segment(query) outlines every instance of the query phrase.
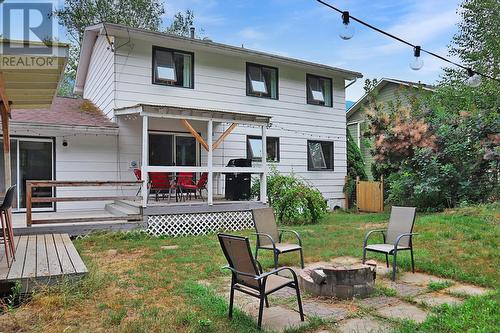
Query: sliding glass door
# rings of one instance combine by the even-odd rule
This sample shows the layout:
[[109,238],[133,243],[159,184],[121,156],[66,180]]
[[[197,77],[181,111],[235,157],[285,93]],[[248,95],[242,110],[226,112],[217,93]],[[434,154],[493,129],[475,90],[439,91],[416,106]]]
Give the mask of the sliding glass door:
[[[53,139],[25,138],[11,138],[11,164],[12,182],[17,185],[17,195],[14,201],[13,209],[16,211],[24,211],[26,207],[26,180],[50,180],[54,179],[54,168]],[[38,188],[33,191],[33,197],[45,197],[52,196],[52,189],[48,188]],[[4,188],[3,142],[0,140],[1,149],[0,160],[0,189]],[[32,207],[37,210],[53,210],[53,203],[35,203]]]
[[153,166],[195,166],[199,165],[199,146],[197,143],[195,138],[188,134],[184,134],[160,132],[149,132],[149,164]]

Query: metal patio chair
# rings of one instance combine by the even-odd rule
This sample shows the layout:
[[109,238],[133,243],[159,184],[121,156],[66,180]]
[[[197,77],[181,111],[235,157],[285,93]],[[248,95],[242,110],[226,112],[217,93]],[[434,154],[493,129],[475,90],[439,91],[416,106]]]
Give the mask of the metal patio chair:
[[[13,227],[10,212],[14,199],[16,185],[12,185],[7,191],[0,207],[0,219],[2,231],[2,237],[1,241],[3,241],[4,245],[6,259],[8,268],[12,265],[12,260],[15,260],[15,249]],[[9,251],[11,259],[9,262]]]
[[[257,259],[259,250],[269,250],[273,251],[275,269],[278,268],[278,259],[280,254],[297,251],[300,251],[301,268],[304,268],[304,261],[303,256],[302,241],[298,233],[292,230],[279,228],[277,226],[274,213],[272,208],[261,208],[252,210],[253,219],[257,237],[255,254],[255,258]],[[294,235],[298,243],[296,244],[286,243],[282,242],[284,233],[290,233]]]
[[[269,308],[269,304],[267,296],[285,287],[295,288],[301,321],[304,321],[304,317],[299,287],[296,274],[290,267],[284,267],[264,273],[260,264],[253,258],[250,247],[249,241],[247,237],[236,236],[225,234],[218,234],[218,238],[222,249],[228,263],[224,268],[231,270],[232,274],[228,317],[232,318],[233,307],[234,303],[234,290],[239,291],[259,299],[258,327],[261,328],[264,303]],[[276,273],[287,269],[292,274],[293,279],[280,276]]]
[[[393,264],[392,279],[394,282],[397,268],[397,255],[399,251],[405,251],[409,250],[411,255],[412,272],[415,272],[412,237],[419,234],[412,232],[415,220],[416,212],[416,207],[401,207],[393,206],[391,210],[390,220],[387,230],[378,229],[369,231],[364,238],[363,249],[363,263],[365,263],[366,257],[366,252],[369,251],[385,254],[386,260],[386,266],[389,267],[389,261],[388,256],[393,255]],[[369,237],[374,233],[381,233],[383,238],[383,244],[367,244]]]

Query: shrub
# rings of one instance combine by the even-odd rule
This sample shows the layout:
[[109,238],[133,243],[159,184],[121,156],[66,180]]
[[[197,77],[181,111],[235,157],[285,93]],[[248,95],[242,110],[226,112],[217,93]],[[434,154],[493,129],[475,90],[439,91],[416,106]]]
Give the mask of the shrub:
[[[279,174],[277,170],[273,170],[267,177],[267,194],[270,205],[274,208],[278,222],[286,225],[297,224],[311,224],[318,223],[327,211],[327,204],[321,193],[316,189],[297,178],[293,173],[288,175]],[[260,182],[256,181],[252,187],[252,194],[257,197],[260,192]]]

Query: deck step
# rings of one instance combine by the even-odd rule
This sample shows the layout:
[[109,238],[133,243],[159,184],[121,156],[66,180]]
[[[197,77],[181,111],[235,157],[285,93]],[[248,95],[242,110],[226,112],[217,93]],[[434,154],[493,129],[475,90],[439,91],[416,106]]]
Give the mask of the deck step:
[[133,215],[140,214],[140,210],[136,207],[130,206],[120,205],[115,202],[116,203],[109,203],[105,205],[105,210],[114,215],[117,216],[127,217],[129,215]]
[[37,225],[41,224],[64,223],[92,222],[96,222],[105,223],[111,221],[120,221],[124,220],[133,221],[133,220],[137,221],[142,220],[142,214],[135,214],[133,215],[129,215],[125,217],[123,216],[113,216],[91,217],[64,218],[40,219],[33,219],[31,224]]
[[133,209],[136,213],[140,213],[140,212],[142,208],[142,202],[133,201],[127,200],[115,200],[114,203],[115,204],[122,207],[130,209]]

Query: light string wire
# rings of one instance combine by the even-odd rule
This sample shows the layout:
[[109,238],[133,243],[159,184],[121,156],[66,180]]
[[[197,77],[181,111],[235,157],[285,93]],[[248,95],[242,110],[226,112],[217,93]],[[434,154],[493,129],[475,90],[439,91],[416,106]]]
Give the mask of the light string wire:
[[[424,52],[439,59],[472,73],[477,74],[486,78],[500,82],[500,80],[494,77],[484,73],[473,70],[470,68],[455,62],[444,57],[431,51],[427,50],[423,48],[420,48],[421,52]],[[414,49],[418,46],[414,44],[394,35],[372,25],[364,21],[353,16],[349,14],[349,18],[365,26],[382,34],[400,42],[407,45],[413,47]],[[345,12],[324,1],[320,0],[315,0],[318,2],[333,10],[338,12],[342,14]]]

